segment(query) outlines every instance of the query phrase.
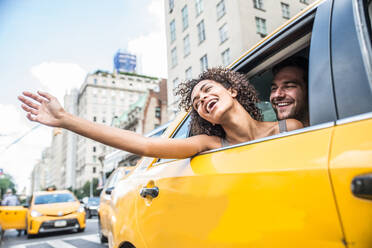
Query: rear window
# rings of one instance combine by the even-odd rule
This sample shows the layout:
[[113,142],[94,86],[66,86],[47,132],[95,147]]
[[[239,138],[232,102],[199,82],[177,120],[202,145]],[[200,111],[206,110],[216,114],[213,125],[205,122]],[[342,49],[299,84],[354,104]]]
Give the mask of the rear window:
[[37,205],[45,204],[60,203],[70,202],[74,202],[76,201],[73,195],[68,193],[63,193],[65,194],[49,194],[36,196],[35,199],[34,204]]

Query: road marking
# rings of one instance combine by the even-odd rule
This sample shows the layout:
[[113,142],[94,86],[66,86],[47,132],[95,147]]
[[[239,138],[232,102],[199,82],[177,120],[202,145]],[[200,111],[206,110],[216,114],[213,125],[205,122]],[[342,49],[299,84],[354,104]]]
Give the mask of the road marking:
[[8,248],[63,248],[74,248],[79,247],[83,245],[87,247],[105,247],[105,246],[101,244],[99,239],[98,234],[86,234],[88,235],[83,235],[75,237],[70,237],[62,239],[58,239],[45,241],[41,241],[29,242],[26,244],[11,246]]

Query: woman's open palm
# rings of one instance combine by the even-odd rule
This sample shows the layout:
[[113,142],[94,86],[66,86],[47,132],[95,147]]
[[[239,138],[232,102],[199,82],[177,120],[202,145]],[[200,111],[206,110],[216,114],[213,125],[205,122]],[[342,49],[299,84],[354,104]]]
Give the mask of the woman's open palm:
[[27,118],[32,121],[38,122],[42,124],[54,127],[61,127],[62,123],[62,117],[65,112],[61,105],[57,99],[57,98],[47,93],[38,91],[38,94],[34,94],[30,92],[23,92],[23,95],[17,98],[23,103],[21,107],[27,112]]

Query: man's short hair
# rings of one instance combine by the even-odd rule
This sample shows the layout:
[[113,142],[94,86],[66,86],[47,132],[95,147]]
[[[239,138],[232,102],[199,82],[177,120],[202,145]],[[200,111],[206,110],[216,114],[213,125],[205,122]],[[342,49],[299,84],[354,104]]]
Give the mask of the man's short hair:
[[281,70],[286,67],[295,67],[299,68],[303,70],[303,78],[304,82],[308,83],[308,61],[306,58],[299,56],[293,56],[295,57],[290,57],[281,62],[273,67],[272,70],[273,76],[275,77],[277,73]]

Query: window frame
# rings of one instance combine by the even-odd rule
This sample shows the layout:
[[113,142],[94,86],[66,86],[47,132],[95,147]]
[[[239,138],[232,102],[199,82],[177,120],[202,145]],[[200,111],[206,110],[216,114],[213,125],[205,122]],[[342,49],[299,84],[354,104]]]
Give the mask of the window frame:
[[208,68],[208,59],[207,54],[204,54],[200,59],[200,65],[201,73],[207,70]]
[[[226,15],[226,8],[225,1],[223,0],[221,0],[217,3],[216,8],[217,16],[217,20],[221,19],[222,17]],[[221,7],[222,5],[222,9]]]
[[170,29],[170,42],[173,43],[176,39],[176,28],[175,19],[172,19],[172,20],[169,25]]
[[[265,19],[261,17],[255,16],[256,29],[256,33],[260,35],[262,36],[260,37],[265,37],[267,34],[267,30],[266,19]],[[263,31],[264,28],[264,33]]]
[[185,4],[181,11],[182,19],[182,23],[183,31],[187,29],[189,26],[188,13],[188,9],[187,4]]
[[188,33],[183,39],[183,43],[184,49],[183,48],[184,52],[183,50],[184,54],[184,57],[186,57],[191,54],[191,50],[190,37]]
[[205,26],[204,19],[200,21],[197,25],[198,34],[198,38],[199,44],[200,44],[206,40]]
[[227,23],[224,23],[218,30],[219,32],[220,44],[222,44],[226,41],[227,41],[229,37],[228,38]]

